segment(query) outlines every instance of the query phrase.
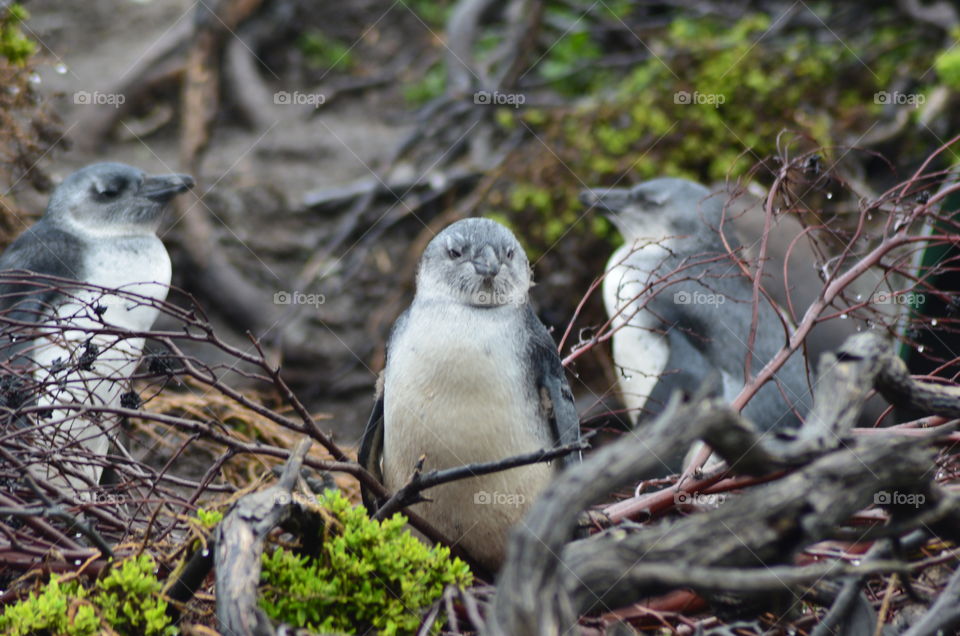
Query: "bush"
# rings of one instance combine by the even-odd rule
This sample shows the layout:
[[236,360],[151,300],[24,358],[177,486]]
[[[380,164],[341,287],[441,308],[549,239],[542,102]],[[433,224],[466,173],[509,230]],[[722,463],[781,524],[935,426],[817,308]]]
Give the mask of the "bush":
[[447,585],[469,586],[473,577],[467,565],[459,559],[450,557],[449,548],[442,546],[428,547],[405,530],[406,518],[399,514],[381,523],[369,519],[363,507],[355,507],[338,491],[328,490],[319,499],[319,504],[331,512],[335,520],[324,539],[320,558],[313,559],[279,548],[263,558],[261,607],[274,619],[319,632],[352,632],[372,627],[384,634],[410,633],[416,630],[421,621],[420,610],[439,598]]
[[76,579],[61,583],[60,577],[51,574],[50,581],[37,593],[33,593],[25,600],[7,607],[0,616],[0,633],[12,636],[24,636],[41,633],[57,636],[91,636],[105,632],[107,627],[122,635],[166,636],[179,633],[166,615],[167,603],[160,595],[162,586],[155,576],[155,562],[150,555],[141,555],[115,564],[106,577],[96,582],[92,590],[87,590]]

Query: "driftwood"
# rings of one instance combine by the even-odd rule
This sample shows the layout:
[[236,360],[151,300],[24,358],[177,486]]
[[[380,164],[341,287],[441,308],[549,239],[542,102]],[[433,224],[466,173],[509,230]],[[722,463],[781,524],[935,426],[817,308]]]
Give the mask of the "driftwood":
[[[830,636],[841,633],[839,630],[845,625],[852,627],[859,633],[868,629],[872,631],[876,621],[876,613],[861,591],[864,581],[863,577],[849,577],[843,585],[829,611],[813,631],[811,636]],[[893,542],[885,541],[876,544],[870,548],[863,560],[865,564],[881,558],[890,558],[892,551]],[[903,539],[901,545],[910,549],[914,549],[927,540],[927,533],[918,530]],[[863,629],[856,621],[864,622],[864,615],[869,616],[868,625]],[[859,617],[854,614],[859,613]]]
[[303,196],[302,203],[303,208],[338,208],[371,195],[396,201],[413,191],[427,190],[442,193],[462,183],[478,180],[481,175],[475,171],[453,170],[448,173],[437,175],[434,179],[431,174],[392,180],[385,183],[373,177],[365,178],[347,184],[328,187],[308,192]]
[[181,54],[193,32],[193,26],[189,20],[184,19],[177,22],[158,39],[136,63],[111,85],[103,90],[107,93],[123,95],[126,99],[115,108],[89,109],[75,127],[74,139],[79,147],[86,149],[99,149],[104,143],[109,134],[121,120],[128,116],[135,105],[153,90],[157,85],[179,77],[184,73],[185,60]]
[[[452,8],[446,27],[446,54],[447,84],[445,94],[425,105],[418,114],[416,127],[397,144],[384,159],[383,168],[374,175],[376,182],[361,187],[357,192],[331,193],[336,199],[348,195],[353,202],[322,245],[317,245],[312,255],[297,277],[298,286],[319,276],[327,262],[360,227],[374,219],[373,228],[378,227],[385,212],[373,206],[377,198],[392,195],[394,172],[402,158],[407,158],[421,172],[436,172],[450,175],[447,185],[434,190],[446,191],[457,182],[473,179],[473,174],[495,171],[513,151],[515,140],[510,138],[493,149],[489,140],[494,131],[483,123],[492,121],[496,109],[476,106],[474,91],[513,91],[522,72],[529,66],[544,4],[539,0],[513,0],[504,8],[488,0],[459,0]],[[480,38],[486,13],[494,9],[504,12],[506,33],[503,44],[487,58],[500,64],[498,68],[486,68],[478,61],[474,45]],[[325,203],[331,192],[308,195],[307,206]],[[448,168],[464,154],[469,157],[467,170]],[[406,218],[415,211],[405,207],[396,218]],[[380,234],[366,237],[368,243]]]
[[[933,452],[930,439],[891,438],[845,441],[857,415],[844,405],[860,405],[871,386],[900,403],[923,403],[930,412],[950,415],[958,408],[955,389],[916,381],[899,372],[902,364],[879,336],[867,332],[850,338],[831,364],[820,369],[826,381],[817,383],[816,414],[807,424],[819,430],[805,431],[778,449],[744,427],[742,420],[724,404],[700,398],[683,405],[675,398],[643,437],[633,434],[595,453],[580,466],[564,473],[536,502],[524,522],[514,529],[485,634],[562,634],[585,613],[620,607],[673,587],[690,587],[704,593],[738,591],[767,596],[779,590],[799,598],[811,581],[803,570],[789,566],[797,551],[818,541],[835,536],[837,529],[853,514],[875,502],[874,496],[882,492],[911,493],[926,503],[909,512],[920,515],[929,507],[940,508],[939,521],[928,528],[948,531],[960,518],[956,499],[948,499],[932,482]],[[635,482],[660,464],[657,456],[669,456],[698,439],[707,439],[735,470],[780,469],[807,456],[807,466],[783,479],[751,490],[719,508],[669,525],[657,524],[631,532],[616,528],[587,539],[572,542],[578,513],[621,487]],[[870,564],[888,572],[903,570],[904,563]],[[910,526],[906,510],[895,507],[893,514]],[[744,454],[740,450],[758,444],[764,452]],[[773,568],[783,583],[772,585],[769,568]],[[818,459],[810,455],[818,447],[827,449]]]
[[[212,124],[219,105],[219,56],[226,39],[235,28],[260,5],[261,0],[223,0],[211,8],[202,3],[196,7],[195,31],[187,59],[181,102],[182,119],[180,153],[180,166],[192,174],[201,175],[200,164],[203,152],[209,141]],[[272,306],[264,301],[264,295],[233,266],[218,245],[214,228],[200,194],[194,194],[189,197],[182,197],[176,204],[182,230],[181,235],[183,246],[189,259],[190,279],[212,306],[216,307],[240,330],[249,330],[258,336],[273,323]]]
[[948,584],[937,600],[921,620],[905,632],[905,636],[936,636],[940,634],[946,634],[953,630],[960,628],[960,568],[953,573]]
[[216,582],[216,610],[220,631],[240,636],[251,635],[273,635],[275,631],[269,619],[258,607],[257,588],[259,583],[264,540],[270,531],[290,516],[292,508],[294,488],[305,456],[311,445],[310,440],[305,438],[299,444],[288,462],[278,483],[272,487],[247,495],[236,502],[219,525],[216,532],[215,565],[217,573]]
[[[708,427],[700,433],[702,439],[728,461],[733,471],[739,474],[762,475],[775,471],[804,465],[821,454],[837,448],[852,436],[852,431],[868,394],[875,382],[884,386],[892,399],[916,401],[912,395],[927,396],[926,385],[922,391],[907,373],[901,360],[886,354],[890,346],[882,339],[868,334],[853,336],[837,352],[824,354],[819,362],[814,405],[803,428],[796,432],[794,439],[787,442],[772,436],[759,436],[750,424],[735,414],[728,414],[726,426]],[[603,512],[615,521],[648,509],[653,496],[646,495],[608,506]],[[910,389],[896,395],[892,394],[894,382]],[[931,407],[930,399],[922,399],[923,407]]]

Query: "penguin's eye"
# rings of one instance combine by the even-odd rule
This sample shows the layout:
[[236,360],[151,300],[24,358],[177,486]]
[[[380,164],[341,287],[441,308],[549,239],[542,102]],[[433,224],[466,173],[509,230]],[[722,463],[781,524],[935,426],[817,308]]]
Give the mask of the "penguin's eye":
[[459,259],[462,255],[462,253],[458,250],[454,248],[449,248],[448,250],[448,254],[451,259],[456,260],[454,259]]
[[113,199],[120,195],[124,190],[126,186],[126,181],[121,180],[117,180],[107,183],[101,184],[98,186],[94,186],[94,193],[96,197],[102,200],[107,199],[105,200]]

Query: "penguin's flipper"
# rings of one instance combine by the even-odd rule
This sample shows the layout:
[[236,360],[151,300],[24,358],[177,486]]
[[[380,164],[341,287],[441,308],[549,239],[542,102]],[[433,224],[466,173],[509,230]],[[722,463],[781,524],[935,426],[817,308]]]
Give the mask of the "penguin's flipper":
[[[384,423],[384,403],[382,393],[376,401],[363,435],[358,458],[360,465],[373,475],[382,483],[383,477],[381,463],[383,451]],[[376,497],[368,488],[361,483],[361,494],[363,503],[369,514],[373,514],[378,508]]]

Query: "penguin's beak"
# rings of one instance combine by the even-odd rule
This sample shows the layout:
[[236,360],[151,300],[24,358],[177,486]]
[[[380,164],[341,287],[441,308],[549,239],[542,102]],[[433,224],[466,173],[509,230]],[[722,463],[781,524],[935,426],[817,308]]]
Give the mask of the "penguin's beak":
[[471,261],[476,273],[480,276],[487,280],[494,278],[499,272],[501,264],[492,246],[485,245],[481,251]]
[[146,178],[140,187],[139,192],[140,195],[158,203],[165,203],[169,201],[178,194],[182,193],[196,185],[194,180],[190,175],[175,174],[170,175],[152,176]]
[[579,200],[584,206],[598,208],[606,214],[615,213],[625,208],[629,202],[630,194],[629,190],[621,188],[613,188],[609,189],[592,189],[580,191]]

